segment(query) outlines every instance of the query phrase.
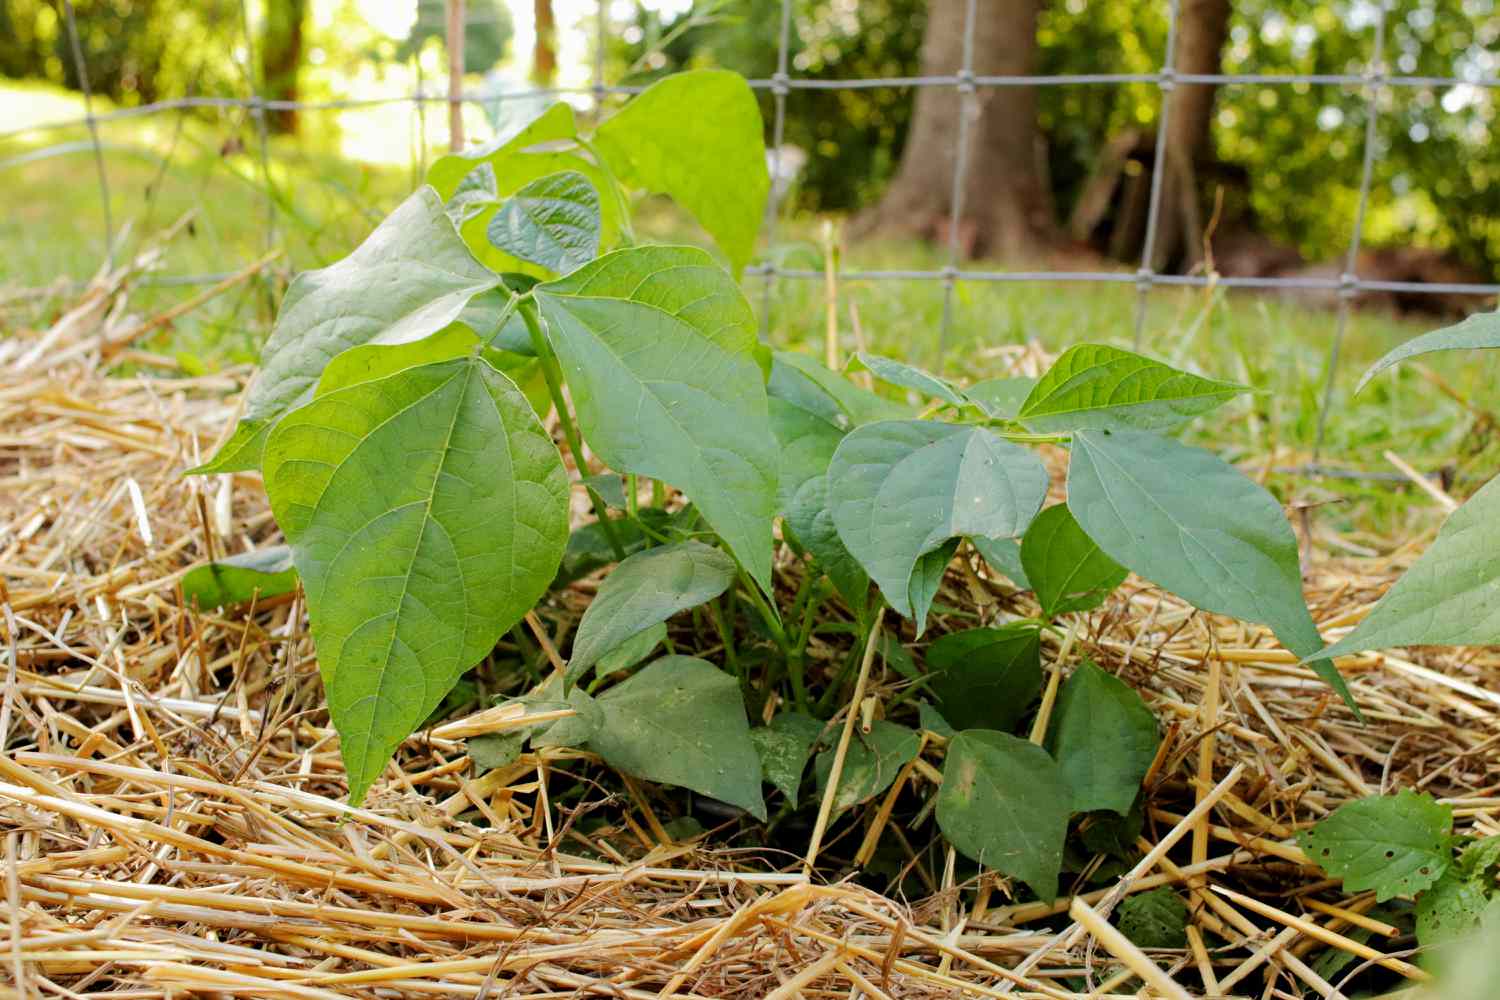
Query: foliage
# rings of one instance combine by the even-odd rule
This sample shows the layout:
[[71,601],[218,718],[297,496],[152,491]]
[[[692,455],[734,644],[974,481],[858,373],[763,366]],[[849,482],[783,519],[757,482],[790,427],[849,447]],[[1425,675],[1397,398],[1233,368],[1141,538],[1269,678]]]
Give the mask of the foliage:
[[[494,67],[506,57],[514,31],[509,5],[499,0],[467,0],[463,63],[468,72],[484,72]],[[408,36],[397,49],[396,57],[404,61],[419,51],[431,40],[443,45],[446,33],[446,0],[417,0],[415,21]]]
[[294,591],[298,584],[298,575],[292,561],[292,550],[286,545],[277,545],[232,556],[194,568],[184,575],[180,583],[185,603],[205,610],[242,604],[249,601],[276,597]]
[[1173,889],[1164,886],[1144,892],[1135,894],[1123,899],[1118,909],[1117,923],[1121,932],[1135,944],[1143,948],[1177,949],[1186,947],[1187,905]]

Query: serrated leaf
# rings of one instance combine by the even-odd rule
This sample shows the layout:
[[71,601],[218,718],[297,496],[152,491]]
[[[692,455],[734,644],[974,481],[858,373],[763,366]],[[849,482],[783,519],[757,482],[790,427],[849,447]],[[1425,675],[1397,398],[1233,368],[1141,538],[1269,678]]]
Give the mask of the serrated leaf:
[[[857,727],[850,739],[833,804],[834,815],[877,796],[890,787],[903,767],[915,759],[920,748],[920,735],[904,726],[882,720],[875,720],[869,733],[863,733]],[[833,746],[820,753],[815,760],[817,787],[820,800],[826,791],[837,747]]]
[[1038,897],[1049,902],[1055,898],[1069,813],[1069,793],[1057,765],[1041,747],[1005,733],[971,729],[955,736],[949,743],[936,812],[939,827],[952,845],[967,857],[1027,884]]
[[799,352],[777,351],[774,355],[775,362],[795,371],[820,388],[832,398],[847,417],[851,427],[884,420],[911,418],[912,413],[907,407],[855,385],[840,373],[832,371],[810,356]]
[[[1209,452],[1143,431],[1090,431],[1074,433],[1068,480],[1068,507],[1084,531],[1116,562],[1204,610],[1267,625],[1287,649],[1298,656],[1318,655],[1323,643],[1305,603],[1296,538],[1278,502],[1266,490]],[[1332,661],[1321,657],[1310,666],[1360,715],[1344,681]]]
[[1347,892],[1374,890],[1379,903],[1400,895],[1414,895],[1433,886],[1452,865],[1452,808],[1408,789],[1393,796],[1374,797],[1348,802],[1312,828],[1299,833],[1298,842],[1306,855],[1332,877],[1342,879]]
[[1410,358],[1433,352],[1463,349],[1500,349],[1500,311],[1470,315],[1460,323],[1422,335],[1407,341],[1385,354],[1361,376],[1355,392],[1362,391],[1377,374]]
[[1022,540],[1019,550],[1025,576],[1035,593],[1044,615],[1049,618],[1064,613],[1086,610],[1099,606],[1126,578],[1128,571],[1106,555],[1079,525],[1065,503],[1044,510],[1034,519]]
[[948,568],[957,552],[960,540],[955,538],[918,558],[907,586],[907,597],[912,609],[912,617],[916,627],[916,637],[920,638],[924,634],[929,611],[940,589]]
[[184,574],[180,582],[185,605],[205,610],[242,604],[253,599],[262,600],[295,591],[299,577],[293,565],[291,549],[285,545],[276,545],[239,554],[195,567]]
[[1450,869],[1432,887],[1418,895],[1415,909],[1417,938],[1420,946],[1428,952],[1467,936],[1477,927],[1490,901],[1493,880],[1482,878],[1467,878]]
[[1020,590],[1030,590],[1032,586],[1026,574],[1021,560],[1020,543],[1014,538],[992,538],[975,536],[970,538],[970,542],[989,567],[1007,578]]
[[497,285],[500,279],[475,260],[458,235],[435,191],[423,186],[393,211],[351,255],[328,267],[302,272],[293,280],[283,300],[272,334],[261,353],[260,369],[249,390],[245,410],[233,436],[211,461],[193,472],[224,472],[257,468],[270,429],[286,412],[310,399],[323,369],[333,357],[362,344],[401,345],[426,338],[456,319],[472,297]]
[[763,822],[767,816],[761,790],[761,768],[751,736],[737,680],[708,662],[688,656],[667,656],[652,663],[596,699],[602,714],[601,726],[588,743],[611,767],[647,780],[684,787],[744,809]]
[[664,77],[633,98],[622,110],[601,124],[592,141],[619,180],[629,186],[666,194],[692,214],[723,250],[737,273],[751,260],[770,189],[759,103],[743,77],[725,70],[697,70]]
[[998,628],[979,628],[946,634],[928,646],[924,657],[932,677],[930,687],[942,707],[944,717],[960,730],[977,729],[1012,731],[1040,694],[1042,683],[1039,631],[1034,625],[1011,623]]
[[566,675],[569,685],[579,679],[606,654],[639,633],[665,621],[677,613],[699,605],[722,594],[733,582],[737,571],[734,561],[721,551],[703,543],[692,540],[648,549],[624,559],[604,580],[579,623]]
[[1034,386],[1016,414],[1026,427],[1041,433],[1063,432],[1093,428],[1128,428],[1154,430],[1170,428],[1218,407],[1236,395],[1248,391],[1248,387],[1193,375],[1130,352],[1103,345],[1079,344],[1066,350]]
[[1117,913],[1117,927],[1131,942],[1141,948],[1162,949],[1179,949],[1187,946],[1186,931],[1188,919],[1188,907],[1172,888],[1162,887],[1130,895],[1120,902]]
[[587,177],[576,171],[566,171],[543,177],[524,185],[502,203],[486,225],[486,235],[491,245],[520,259],[560,274],[569,272],[589,262],[598,254],[602,228],[599,193]]
[[466,358],[411,368],[327,394],[283,417],[266,446],[265,483],[276,519],[289,541],[303,583],[331,715],[339,733],[353,801],[358,803],[400,742],[422,722],[453,686],[540,597],[556,570],[567,540],[568,484],[559,454],[528,404],[511,382],[479,358]]
[[963,390],[965,396],[981,408],[988,417],[999,420],[1016,420],[1022,405],[1038,380],[1032,377],[1017,376],[980,381]]
[[1061,688],[1047,743],[1069,788],[1073,812],[1111,811],[1125,816],[1135,800],[1158,747],[1157,719],[1131,686],[1085,659]]
[[868,597],[869,579],[864,570],[849,552],[839,537],[827,501],[827,476],[817,476],[805,482],[793,497],[786,511],[786,524],[797,541],[811,553],[816,564],[850,605],[857,610],[864,607]]
[[1500,477],[1491,480],[1447,518],[1434,541],[1382,597],[1351,633],[1318,654],[1329,658],[1366,650],[1413,645],[1483,645],[1500,642]]
[[965,395],[950,383],[940,377],[921,369],[890,358],[865,352],[857,352],[853,359],[883,382],[915,391],[923,395],[935,398],[956,407],[962,407],[970,403]]
[[829,467],[829,505],[840,539],[878,585],[894,610],[907,617],[916,617],[907,587],[919,559],[953,538],[963,536],[1010,536],[1022,533],[1041,506],[1048,484],[1047,472],[1035,454],[982,428],[927,421],[886,421],[856,428],[840,444]]
[[779,462],[769,420],[764,381],[755,353],[757,343],[753,313],[733,280],[703,251],[685,247],[639,247],[611,253],[561,279],[536,286],[533,292],[547,323],[547,335],[568,382],[584,439],[610,468],[658,478],[683,490],[764,591],[771,590],[771,548]]
[[752,729],[750,734],[761,763],[763,779],[782,792],[790,803],[796,804],[803,774],[815,744],[823,731],[824,723],[810,716],[796,712],[781,712],[766,726]]

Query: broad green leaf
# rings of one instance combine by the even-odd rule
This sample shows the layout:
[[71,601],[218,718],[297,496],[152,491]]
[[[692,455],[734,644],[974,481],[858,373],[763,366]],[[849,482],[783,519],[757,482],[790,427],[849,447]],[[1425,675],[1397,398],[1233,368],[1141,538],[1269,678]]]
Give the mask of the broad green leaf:
[[483,734],[472,737],[466,741],[467,751],[477,776],[508,765],[520,757],[527,738],[527,733],[520,730],[510,730],[502,732]]
[[844,432],[855,425],[839,399],[820,382],[789,361],[790,356],[782,352],[774,352],[766,391],[771,399],[780,399],[814,415]]
[[1380,372],[1413,357],[1433,352],[1462,349],[1500,349],[1500,311],[1470,315],[1460,323],[1416,337],[1398,346],[1383,356],[1362,375],[1356,389],[1357,394]]
[[559,454],[515,385],[481,359],[471,357],[416,367],[326,394],[282,418],[266,446],[265,483],[275,517],[290,543],[303,583],[331,715],[338,730],[353,802],[359,802],[398,745],[433,710],[451,688],[542,595],[557,568],[567,540],[568,483]]
[[1088,660],[1084,660],[1061,688],[1047,742],[1069,788],[1073,812],[1112,811],[1123,816],[1129,811],[1158,748],[1158,731],[1155,716],[1131,687]]
[[1011,537],[993,538],[972,536],[970,542],[991,569],[1005,576],[1020,590],[1030,590],[1032,586],[1026,574],[1021,560],[1020,543]]
[[1063,613],[1087,610],[1099,606],[1126,577],[1127,571],[1103,552],[1078,524],[1065,503],[1042,510],[1027,530],[1019,549],[1025,576],[1035,593],[1044,615],[1049,618]]
[[614,473],[603,473],[584,477],[580,480],[581,484],[599,494],[606,504],[614,510],[627,510],[627,501],[624,477]]
[[262,600],[292,592],[297,587],[298,575],[293,565],[291,549],[284,544],[243,553],[195,567],[184,574],[180,583],[185,604],[205,610],[242,604],[252,600]]
[[950,741],[936,811],[938,824],[946,838],[963,855],[1028,885],[1037,896],[1048,902],[1055,898],[1069,813],[1069,791],[1056,764],[1043,748],[1005,733],[982,730],[962,731]]
[[964,394],[969,400],[977,405],[992,419],[1016,421],[1021,405],[1039,380],[1029,377],[1017,376],[980,381],[965,389]]
[[520,259],[558,273],[567,273],[592,260],[599,252],[601,225],[600,194],[586,176],[575,171],[566,171],[540,178],[523,186],[501,204],[487,224],[486,233],[491,245]]
[[868,370],[883,382],[915,391],[923,395],[935,398],[956,407],[962,407],[970,402],[965,395],[947,381],[922,369],[886,357],[865,352],[857,352],[853,361]]
[[838,536],[827,500],[827,476],[817,476],[803,483],[787,507],[785,522],[795,539],[811,553],[816,564],[826,575],[846,601],[857,611],[864,608],[868,598],[869,577]]
[[[583,746],[598,734],[605,722],[599,702],[580,687],[569,690],[562,704],[574,710],[576,714],[553,722],[531,740],[534,747],[572,747]],[[559,706],[539,700],[531,706],[536,712]],[[555,682],[550,680],[544,689],[551,697],[556,698],[559,689]]]
[[591,140],[617,178],[628,186],[666,194],[692,214],[723,249],[737,274],[751,260],[770,188],[760,111],[754,95],[741,75],[723,70],[698,70],[671,75],[654,83],[599,127]]
[[1500,477],[1491,480],[1447,518],[1433,543],[1394,584],[1350,634],[1317,655],[1333,657],[1366,650],[1413,645],[1484,645],[1500,642]]
[[1399,895],[1414,895],[1433,886],[1452,865],[1452,807],[1407,789],[1393,796],[1374,797],[1348,802],[1312,828],[1299,833],[1298,842],[1305,853],[1329,875],[1343,880],[1345,890],[1351,893],[1374,890],[1380,903]]
[[460,179],[451,197],[446,200],[446,212],[456,225],[460,226],[474,215],[499,202],[497,178],[492,166],[486,162],[478,166]]
[[811,412],[772,395],[768,399],[770,426],[779,446],[780,456],[778,487],[778,505],[784,514],[789,511],[798,492],[811,480],[825,477],[832,457],[845,433],[842,429]]
[[[591,521],[577,527],[570,535],[562,563],[553,584],[554,588],[564,586],[618,561],[603,524],[597,521]],[[696,523],[696,511],[690,506],[672,514],[652,508],[639,509],[636,518],[612,518],[609,523],[625,554],[629,556],[646,548],[650,540],[645,527],[660,535],[675,536],[680,528],[686,529],[690,522]]]
[[920,727],[925,730],[945,739],[950,739],[958,732],[934,706],[924,700],[918,704],[919,711]]
[[1417,941],[1427,953],[1470,935],[1476,928],[1489,905],[1494,884],[1492,879],[1465,877],[1450,869],[1431,887],[1418,896],[1415,909]]
[[810,716],[796,712],[781,712],[766,726],[752,729],[750,734],[760,760],[764,780],[778,789],[792,805],[796,804],[803,774],[815,744],[823,731],[824,723]]
[[496,286],[500,279],[476,261],[459,237],[436,194],[426,186],[409,197],[349,256],[326,268],[302,272],[292,282],[281,305],[273,331],[261,354],[261,367],[249,390],[245,410],[233,436],[210,463],[192,471],[204,473],[256,469],[270,429],[287,411],[309,400],[326,364],[344,351],[365,344],[398,345],[424,339],[452,322],[474,296]]
[[434,188],[446,202],[459,191],[463,181],[476,169],[485,165],[493,166],[492,162],[497,153],[519,152],[544,143],[573,139],[577,136],[576,118],[572,106],[560,101],[551,105],[514,135],[500,137],[490,144],[437,158],[428,169],[426,182]]
[[[1268,625],[1287,649],[1299,656],[1318,654],[1323,644],[1303,597],[1297,541],[1279,503],[1266,490],[1209,452],[1143,431],[1083,431],[1075,434],[1068,478],[1068,507],[1084,531],[1115,561],[1203,610]],[[1329,659],[1320,658],[1310,665],[1359,714],[1343,678]]]
[[647,780],[684,787],[744,809],[763,822],[767,816],[761,790],[761,767],[751,738],[738,681],[708,662],[688,656],[668,656],[654,662],[596,699],[602,714],[601,726],[588,743],[611,767]]
[[794,370],[819,387],[834,400],[850,421],[850,427],[885,420],[905,419],[914,415],[907,407],[855,385],[840,373],[832,371],[810,356],[799,352],[777,351],[774,355],[775,362]]
[[722,594],[733,582],[737,571],[733,559],[705,543],[689,541],[648,549],[628,557],[607,576],[580,621],[567,671],[568,684],[583,676],[600,658],[638,633]]
[[932,678],[930,687],[942,707],[944,717],[960,730],[981,729],[1012,731],[1041,693],[1040,636],[1037,627],[1023,623],[1011,623],[998,628],[979,628],[946,634],[927,647],[925,659]]
[[[875,720],[869,733],[864,733],[857,727],[851,735],[833,804],[834,815],[875,797],[890,787],[903,767],[916,758],[920,748],[920,734],[906,727],[883,720]],[[833,745],[818,755],[814,767],[820,801],[826,792],[837,747]]]
[[529,332],[519,310],[510,307],[514,296],[527,292],[537,281],[530,276],[509,273],[500,275],[502,286],[489,290],[474,297],[459,315],[458,321],[472,329],[477,337],[490,346],[528,357],[535,355]]
[[907,589],[918,560],[953,538],[963,536],[1012,536],[1022,534],[1042,504],[1048,484],[1047,472],[1035,454],[982,428],[927,421],[887,421],[858,427],[841,441],[829,469],[829,504],[840,539],[878,585],[895,611],[909,618],[916,615]]
[[957,537],[941,545],[938,549],[925,553],[917,559],[907,586],[907,598],[910,604],[918,638],[924,633],[928,614],[945,578],[946,572],[957,551],[960,541]]
[[1117,913],[1118,929],[1137,947],[1152,949],[1181,949],[1187,946],[1186,930],[1189,912],[1187,906],[1175,890],[1165,885],[1154,889],[1128,896],[1120,903]]
[[1091,852],[1107,854],[1123,860],[1133,860],[1141,855],[1135,843],[1141,835],[1144,825],[1144,812],[1142,806],[1142,797],[1138,796],[1128,811],[1122,815],[1110,811],[1094,812],[1080,828],[1082,846]]
[[611,253],[561,279],[536,286],[533,293],[547,322],[547,334],[570,388],[583,436],[600,458],[617,471],[639,473],[671,483],[686,493],[764,591],[771,592],[772,522],[776,512],[778,457],[770,425],[763,377],[755,356],[756,330],[750,307],[733,281],[704,251],[683,247],[639,247]]
[[600,657],[595,665],[598,675],[604,676],[631,668],[647,659],[668,637],[668,631],[665,624],[660,622],[636,634]]
[[1235,395],[1248,391],[1246,386],[1191,375],[1144,357],[1105,345],[1081,344],[1066,350],[1032,389],[1018,412],[1018,419],[1031,430],[1044,433],[1099,428],[1167,429],[1218,407]]

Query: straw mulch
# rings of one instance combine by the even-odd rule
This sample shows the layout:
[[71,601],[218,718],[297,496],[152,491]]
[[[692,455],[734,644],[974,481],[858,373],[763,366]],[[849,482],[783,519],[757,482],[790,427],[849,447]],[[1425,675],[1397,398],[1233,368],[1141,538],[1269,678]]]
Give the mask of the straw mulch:
[[[1491,650],[1361,658],[1347,668],[1371,725],[1362,726],[1261,629],[1204,615],[1134,580],[1047,655],[1064,666],[1087,654],[1140,689],[1165,724],[1140,864],[1110,888],[1070,902],[1010,904],[1003,879],[954,885],[953,867],[932,871],[930,899],[889,900],[826,869],[805,877],[799,859],[754,857],[671,840],[642,789],[630,785],[619,824],[583,834],[547,791],[582,754],[544,750],[476,778],[461,736],[508,724],[493,713],[412,738],[361,809],[349,808],[302,607],[295,598],[221,614],[184,610],[175,582],[189,566],[277,538],[255,476],[182,479],[232,422],[244,371],[187,379],[132,345],[159,322],[132,315],[126,296],[139,262],[100,276],[58,319],[0,341],[0,607],[5,644],[0,799],[6,920],[0,928],[1,996],[422,997],[1071,997],[1080,976],[1098,996],[1340,996],[1311,966],[1323,948],[1353,949],[1348,975],[1374,960],[1405,971],[1411,942],[1376,935],[1364,946],[1344,933],[1387,926],[1364,915],[1374,899],[1340,892],[1295,847],[1294,831],[1355,797],[1415,786],[1454,804],[1461,832],[1497,834],[1497,661]],[[1337,560],[1314,538],[1308,594],[1326,636],[1353,624],[1426,540],[1419,538],[1386,559]],[[1143,954],[1105,920],[1123,895],[1163,884],[1179,885],[1193,902],[1189,949]],[[948,599],[992,615],[1023,601],[975,567],[950,573]],[[547,610],[545,624],[559,631],[589,596],[585,582]],[[902,774],[903,794],[931,795],[938,773],[925,765]],[[876,667],[870,689],[880,698],[900,680]],[[151,374],[104,375],[123,361]],[[877,799],[858,822],[884,824]]]

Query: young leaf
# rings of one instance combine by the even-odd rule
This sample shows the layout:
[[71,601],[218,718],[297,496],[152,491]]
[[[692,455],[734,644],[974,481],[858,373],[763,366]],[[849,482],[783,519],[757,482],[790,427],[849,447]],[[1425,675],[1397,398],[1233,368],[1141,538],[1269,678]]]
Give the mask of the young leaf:
[[1129,811],[1158,748],[1157,719],[1134,690],[1119,679],[1085,659],[1062,687],[1047,743],[1071,791],[1073,812],[1111,811],[1123,816]]
[[759,105],[745,80],[736,73],[722,70],[698,70],[671,75],[653,84],[600,126],[591,140],[615,174],[625,185],[667,194],[697,219],[725,252],[737,274],[752,257],[770,188]]
[[1020,546],[1020,556],[1025,576],[1035,593],[1044,615],[1051,618],[1063,613],[1086,610],[1099,606],[1129,573],[1103,552],[1078,524],[1065,503],[1042,510],[1028,528]]
[[1069,814],[1069,793],[1056,763],[1041,747],[1005,733],[973,729],[957,735],[950,741],[936,811],[939,827],[952,845],[967,857],[1027,884],[1043,901],[1055,899]]
[[737,681],[705,660],[684,656],[668,656],[654,662],[596,699],[602,714],[601,726],[588,743],[611,767],[647,780],[684,787],[742,808],[763,822],[767,816],[761,790],[761,771]]
[[423,339],[451,323],[474,296],[497,285],[500,279],[475,260],[459,237],[435,192],[424,186],[399,205],[352,254],[330,267],[300,273],[292,282],[284,298],[271,336],[262,351],[260,370],[249,390],[245,410],[236,430],[212,461],[192,472],[205,473],[254,469],[259,465],[266,437],[283,414],[309,399],[325,365],[338,354],[362,344],[402,344]]
[[598,254],[601,231],[600,195],[586,176],[574,170],[541,177],[525,185],[503,202],[487,224],[486,233],[491,245],[518,258],[560,274],[570,272],[590,261]]
[[483,360],[471,357],[412,368],[326,394],[282,418],[266,445],[265,482],[276,519],[292,546],[294,562],[301,573],[330,711],[340,737],[353,802],[359,802],[398,744],[424,720],[452,687],[541,596],[559,564],[567,540],[568,484],[559,454],[519,390]]
[[981,408],[990,419],[1015,421],[1022,405],[1038,380],[1030,377],[1016,376],[981,381],[963,390],[966,397]]
[[816,564],[826,575],[846,601],[857,611],[865,606],[869,589],[869,577],[844,545],[835,529],[827,498],[827,477],[821,475],[808,480],[799,488],[786,509],[785,523],[797,541],[811,553]]
[[1189,374],[1135,354],[1105,345],[1080,344],[1066,350],[1036,384],[1018,411],[1018,419],[1031,430],[1046,433],[1094,428],[1129,428],[1153,430],[1170,428],[1218,407],[1237,394],[1248,391],[1247,387]]
[[1484,645],[1500,641],[1500,477],[1491,480],[1447,518],[1434,542],[1395,583],[1350,634],[1317,655],[1330,658],[1366,650],[1412,645]]
[[600,658],[636,634],[722,594],[733,582],[737,571],[734,561],[721,551],[698,541],[688,541],[649,549],[627,557],[605,579],[580,621],[566,675],[569,684],[582,677]]
[[[1287,649],[1299,656],[1318,654],[1323,643],[1304,601],[1296,538],[1279,504],[1266,490],[1209,452],[1146,432],[1081,431],[1075,434],[1068,478],[1068,507],[1079,524],[1108,556],[1134,572],[1204,610],[1268,625]],[[1310,665],[1359,714],[1342,676],[1328,659],[1320,658]]]
[[[872,798],[889,788],[905,765],[915,759],[920,747],[920,735],[906,727],[883,720],[875,720],[868,735],[856,730],[849,743],[833,805],[834,815]],[[818,755],[814,767],[820,800],[827,787],[837,747],[831,747]]]
[[1460,323],[1416,337],[1398,346],[1383,356],[1362,375],[1355,391],[1362,391],[1375,375],[1407,359],[1432,352],[1462,349],[1500,349],[1500,311],[1470,315]]
[[882,381],[896,386],[913,390],[923,395],[935,398],[956,407],[962,407],[969,402],[965,395],[945,380],[924,370],[886,357],[859,351],[855,356],[855,362],[867,369]]
[[682,489],[761,587],[770,592],[772,522],[775,515],[778,458],[769,420],[764,380],[756,358],[756,330],[750,307],[730,277],[704,251],[683,247],[638,247],[611,253],[559,280],[538,285],[533,291],[547,324],[547,335],[569,384],[583,436],[598,455],[614,469],[658,478]]
[[825,725],[821,721],[799,712],[781,712],[767,726],[752,729],[750,735],[760,760],[764,780],[774,786],[793,804],[797,802],[802,776],[813,749]]
[[907,407],[855,385],[844,376],[825,367],[817,360],[800,352],[777,351],[774,355],[775,363],[795,371],[820,388],[835,401],[847,418],[851,427],[884,420],[908,419],[913,414]]
[[253,599],[262,600],[292,592],[297,587],[298,575],[293,565],[291,549],[284,544],[243,553],[195,567],[183,576],[181,582],[184,604],[205,610],[242,604]]
[[977,729],[1012,731],[1038,696],[1041,690],[1040,637],[1036,627],[1023,623],[1011,623],[999,628],[979,628],[946,634],[929,646],[924,657],[932,677],[931,688],[941,704],[944,717],[960,730]]
[[1020,590],[1029,590],[1033,587],[1026,574],[1021,558],[1020,543],[1009,537],[992,538],[975,536],[969,541],[991,569],[1005,576]]
[[478,167],[463,176],[457,184],[451,197],[446,200],[445,210],[456,226],[460,226],[475,215],[499,201],[498,183],[493,167],[488,163],[481,163]]
[[889,421],[858,427],[841,442],[829,467],[829,503],[840,539],[878,585],[893,608],[906,617],[917,617],[907,588],[919,559],[957,536],[1008,536],[1022,533],[1041,506],[1048,484],[1047,472],[1035,454],[984,429],[929,421]]
[[669,636],[665,623],[659,622],[634,635],[606,653],[597,660],[595,667],[600,677],[631,668],[647,659]]
[[1181,949],[1187,946],[1186,931],[1189,911],[1187,906],[1173,888],[1163,886],[1129,896],[1121,901],[1118,911],[1118,928],[1133,943],[1142,948],[1165,949]]
[[1415,906],[1417,939],[1420,946],[1429,954],[1442,946],[1467,936],[1477,927],[1489,903],[1493,879],[1467,878],[1450,869],[1432,887],[1419,895]]
[[1345,891],[1355,893],[1373,889],[1379,903],[1399,895],[1412,895],[1432,887],[1452,865],[1452,807],[1407,789],[1393,796],[1374,797],[1348,802],[1311,829],[1300,832],[1297,840],[1303,851],[1332,877],[1343,879]]

